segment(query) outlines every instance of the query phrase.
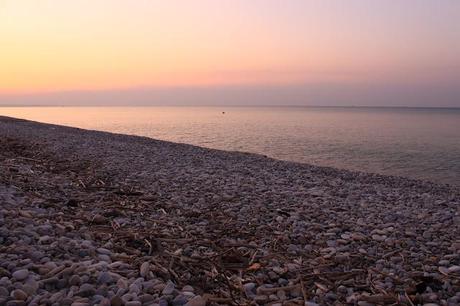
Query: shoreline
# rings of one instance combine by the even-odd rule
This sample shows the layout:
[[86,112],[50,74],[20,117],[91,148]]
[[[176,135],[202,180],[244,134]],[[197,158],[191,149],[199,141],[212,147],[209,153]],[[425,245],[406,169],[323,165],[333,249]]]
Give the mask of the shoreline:
[[19,118],[4,116],[0,115],[0,122],[3,120],[12,120],[17,122],[21,122],[47,126],[62,129],[68,129],[83,132],[106,134],[107,137],[121,137],[120,141],[136,141],[136,138],[149,141],[150,140],[157,144],[162,143],[181,146],[188,146],[203,150],[219,152],[227,154],[234,154],[251,157],[250,156],[262,158],[270,161],[283,163],[300,166],[300,167],[304,166],[308,168],[315,168],[319,171],[336,172],[338,176],[340,172],[345,172],[352,176],[365,176],[369,179],[374,179],[391,180],[395,181],[399,184],[402,181],[406,181],[410,184],[423,185],[432,185],[460,190],[460,185],[449,183],[438,182],[433,180],[399,175],[395,175],[359,170],[350,169],[331,166],[318,165],[309,163],[277,158],[268,156],[261,153],[257,153],[244,151],[234,151],[207,147],[181,142],[175,142],[166,140],[156,139],[148,136],[144,136],[133,134],[125,134],[99,130],[95,130],[65,125],[54,124]]
[[[287,305],[325,305],[337,303],[367,305],[386,303],[437,303],[443,306],[460,302],[460,235],[460,188],[431,182],[282,161],[250,153],[230,152],[156,140],[145,137],[116,134],[40,123],[0,116],[0,200],[5,203],[0,214],[1,253],[5,258],[0,261],[0,303],[14,300],[39,304],[52,299],[72,305],[141,305],[198,305],[223,303]],[[24,278],[13,275],[23,270]]]

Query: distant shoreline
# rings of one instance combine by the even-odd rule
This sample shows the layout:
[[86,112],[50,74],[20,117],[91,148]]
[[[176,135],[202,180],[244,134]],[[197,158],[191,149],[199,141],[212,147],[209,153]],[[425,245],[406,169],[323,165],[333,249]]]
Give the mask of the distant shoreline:
[[159,104],[145,105],[140,104],[138,105],[103,105],[105,104],[97,105],[93,104],[91,105],[77,104],[73,105],[61,104],[23,104],[19,105],[11,104],[0,104],[0,108],[5,107],[11,108],[14,107],[80,107],[148,107],[201,107],[224,108],[263,108],[305,108],[348,109],[396,109],[419,110],[425,110],[423,109],[432,110],[460,110],[460,107],[438,107],[422,106],[418,107],[414,106],[343,106],[333,106],[325,105],[327,106],[315,105],[208,105],[204,104],[190,105],[183,105],[179,104],[175,105],[163,105]]

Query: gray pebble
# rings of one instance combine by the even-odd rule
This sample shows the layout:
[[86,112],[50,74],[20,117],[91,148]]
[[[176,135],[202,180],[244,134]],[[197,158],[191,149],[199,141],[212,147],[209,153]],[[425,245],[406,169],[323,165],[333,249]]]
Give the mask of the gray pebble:
[[149,275],[148,274],[150,270],[150,263],[148,262],[144,262],[140,267],[140,275],[145,278],[145,277]]
[[69,280],[69,284],[73,286],[79,286],[81,284],[81,280],[79,276],[78,275],[75,275],[71,276]]
[[104,272],[100,273],[97,280],[99,284],[108,284],[113,282],[113,277],[107,272]]
[[20,269],[22,270],[18,270],[14,272],[13,271],[12,277],[18,281],[21,281],[25,279],[29,276],[29,272],[28,269]]
[[88,284],[86,283],[82,285],[81,285],[79,290],[77,293],[77,295],[81,296],[86,297],[94,295],[96,290],[92,284]]
[[174,283],[173,283],[170,281],[168,281],[165,287],[162,292],[163,295],[171,295],[174,291],[175,287]]

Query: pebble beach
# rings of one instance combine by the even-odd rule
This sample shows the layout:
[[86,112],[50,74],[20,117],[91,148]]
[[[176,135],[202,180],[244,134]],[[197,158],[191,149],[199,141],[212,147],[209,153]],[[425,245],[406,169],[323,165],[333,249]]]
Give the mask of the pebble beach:
[[460,191],[458,187],[410,179],[349,171],[278,160],[255,154],[222,151],[146,138],[51,125],[0,116],[0,305],[62,305],[77,306],[102,305],[151,306],[260,305],[361,305],[460,305]]

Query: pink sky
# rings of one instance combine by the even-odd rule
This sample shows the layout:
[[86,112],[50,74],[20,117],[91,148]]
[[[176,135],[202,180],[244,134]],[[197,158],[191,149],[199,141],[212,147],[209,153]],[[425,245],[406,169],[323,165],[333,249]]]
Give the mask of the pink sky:
[[389,87],[413,91],[430,89],[431,93],[441,93],[446,103],[460,106],[458,91],[460,74],[460,2],[455,0],[388,1],[384,0],[321,0],[189,0],[150,0],[128,1],[123,0],[73,1],[43,0],[0,0],[0,103],[8,103],[8,97],[33,97],[56,92],[105,91],[124,90],[131,93],[139,88],[161,90],[178,87],[197,88],[226,88],[231,87],[284,88],[300,87],[314,91],[328,86],[358,91]]

